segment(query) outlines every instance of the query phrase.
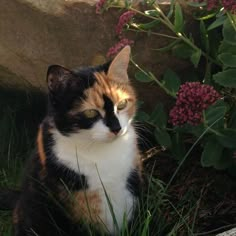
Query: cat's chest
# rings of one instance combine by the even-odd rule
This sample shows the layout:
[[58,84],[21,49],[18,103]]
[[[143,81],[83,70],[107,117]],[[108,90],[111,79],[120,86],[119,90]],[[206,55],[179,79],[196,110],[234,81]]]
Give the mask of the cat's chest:
[[128,220],[132,214],[135,202],[134,198],[127,188],[127,181],[130,174],[135,167],[135,160],[137,157],[137,153],[135,137],[133,133],[131,133],[117,141],[104,145],[91,146],[87,148],[79,148],[68,143],[64,142],[57,142],[57,146],[53,149],[60,161],[69,168],[85,176],[88,184],[88,187],[86,196],[79,191],[77,194],[79,200],[74,203],[78,206],[73,209],[80,209],[77,211],[85,211],[80,207],[84,207],[80,202],[87,202],[80,199],[89,195],[91,195],[91,199],[89,201],[92,207],[95,206],[95,211],[99,218],[103,221],[110,231],[114,231],[114,225],[111,210],[109,205],[109,201],[111,202],[118,225],[121,227],[124,215],[126,212]]
[[88,184],[91,189],[95,189],[104,185],[108,188],[115,188],[117,189],[124,185],[128,177],[129,173],[133,166],[134,160],[136,156],[136,151],[134,146],[118,146],[109,150],[94,150],[94,152],[80,153],[78,160],[78,165],[81,173],[85,175],[88,180]]
[[97,188],[102,186],[102,183],[105,183],[108,187],[111,182],[112,185],[117,181],[124,183],[128,177],[130,172],[134,166],[137,155],[136,139],[134,131],[130,129],[130,132],[123,137],[121,137],[114,141],[109,143],[99,143],[90,145],[90,144],[84,143],[77,145],[69,139],[63,138],[57,138],[56,144],[54,145],[53,150],[59,162],[78,173],[86,176],[87,178],[88,184],[91,189]]

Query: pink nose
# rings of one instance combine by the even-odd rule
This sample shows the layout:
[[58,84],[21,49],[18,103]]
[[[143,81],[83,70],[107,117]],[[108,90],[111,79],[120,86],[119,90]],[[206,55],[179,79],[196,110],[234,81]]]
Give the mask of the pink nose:
[[113,132],[116,136],[120,131],[122,129],[115,129],[117,130],[112,130],[112,134]]

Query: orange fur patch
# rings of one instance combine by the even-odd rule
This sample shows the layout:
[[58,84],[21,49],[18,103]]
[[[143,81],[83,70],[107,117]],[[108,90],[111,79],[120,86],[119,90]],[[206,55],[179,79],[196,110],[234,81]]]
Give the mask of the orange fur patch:
[[41,177],[43,178],[45,176],[46,170],[46,157],[43,144],[43,136],[42,129],[41,125],[38,132],[37,141],[37,145],[39,158],[42,168],[42,169],[40,173]]
[[136,106],[135,105],[136,99],[134,91],[130,84],[125,82],[123,83],[119,83],[116,81],[114,81],[110,78],[103,72],[99,73],[97,72],[93,75],[96,77],[96,81],[98,81],[92,86],[94,87],[89,88],[84,92],[86,96],[86,98],[82,103],[82,104],[78,109],[76,105],[76,103],[74,109],[69,113],[72,115],[85,110],[90,109],[95,109],[99,111],[103,116],[104,112],[103,108],[104,106],[104,102],[103,95],[105,95],[111,99],[114,104],[115,105],[116,105],[121,101],[125,99],[129,100],[129,105],[127,109],[127,112],[130,117],[133,116],[136,110]]
[[98,224],[99,222],[99,216],[101,213],[101,199],[98,192],[94,191],[79,191],[77,192],[72,194],[71,210],[74,218],[78,220],[83,220],[87,223]]

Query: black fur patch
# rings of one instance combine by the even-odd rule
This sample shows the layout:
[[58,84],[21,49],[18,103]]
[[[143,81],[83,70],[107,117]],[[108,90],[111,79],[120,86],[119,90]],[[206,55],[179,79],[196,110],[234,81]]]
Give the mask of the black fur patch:
[[141,189],[141,182],[139,174],[137,169],[133,169],[130,173],[128,178],[127,181],[126,185],[127,189],[131,192],[130,193],[136,197],[138,197],[139,196],[141,192],[140,193]]
[[[51,133],[49,131],[50,128],[49,121],[45,121],[42,128],[43,130],[43,144],[45,153],[47,156],[46,164],[46,168],[48,171],[47,176],[48,174],[46,181],[55,179],[62,182],[64,184],[70,189],[74,191],[78,191],[82,189],[88,188],[87,180],[86,179],[84,175],[80,175],[58,162],[56,157],[52,150],[52,146],[53,147],[55,142],[52,137]],[[79,165],[78,168],[79,170]]]
[[[79,174],[59,163],[52,149],[54,142],[50,133],[50,127],[49,120],[46,119],[42,124],[43,136],[43,143],[45,154],[47,157],[45,165],[43,167],[37,154],[29,161],[23,183],[21,196],[18,198],[15,218],[18,218],[18,223],[15,223],[15,231],[17,236],[34,235],[36,234],[45,236],[56,235],[77,235],[80,230],[71,218],[68,211],[67,202],[73,192],[76,192],[88,188],[88,184],[86,176]],[[46,171],[45,172],[42,179],[42,170]],[[30,232],[31,228],[34,231]]]
[[105,117],[104,121],[105,125],[109,128],[111,132],[115,132],[115,133],[121,130],[121,127],[118,119],[115,115],[114,110],[114,105],[111,99],[109,98],[105,95],[103,95],[104,103]]
[[96,119],[85,119],[82,113],[75,116],[68,116],[68,112],[72,107],[75,101],[78,103],[85,98],[84,91],[89,88],[93,86],[96,81],[94,74],[95,71],[99,72],[103,71],[107,72],[109,66],[109,62],[105,64],[97,67],[90,67],[72,71],[72,76],[67,79],[65,83],[64,87],[56,91],[49,91],[49,106],[48,108],[49,112],[49,116],[53,117],[57,128],[63,135],[67,135],[74,132],[75,130],[78,131],[78,129],[87,129],[91,128],[94,123],[99,117],[96,117]]

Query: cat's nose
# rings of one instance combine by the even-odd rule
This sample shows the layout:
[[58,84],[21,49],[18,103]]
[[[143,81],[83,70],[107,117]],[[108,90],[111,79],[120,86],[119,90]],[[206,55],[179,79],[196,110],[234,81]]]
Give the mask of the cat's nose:
[[110,131],[116,135],[120,132],[121,128],[120,126],[119,128],[113,129]]

